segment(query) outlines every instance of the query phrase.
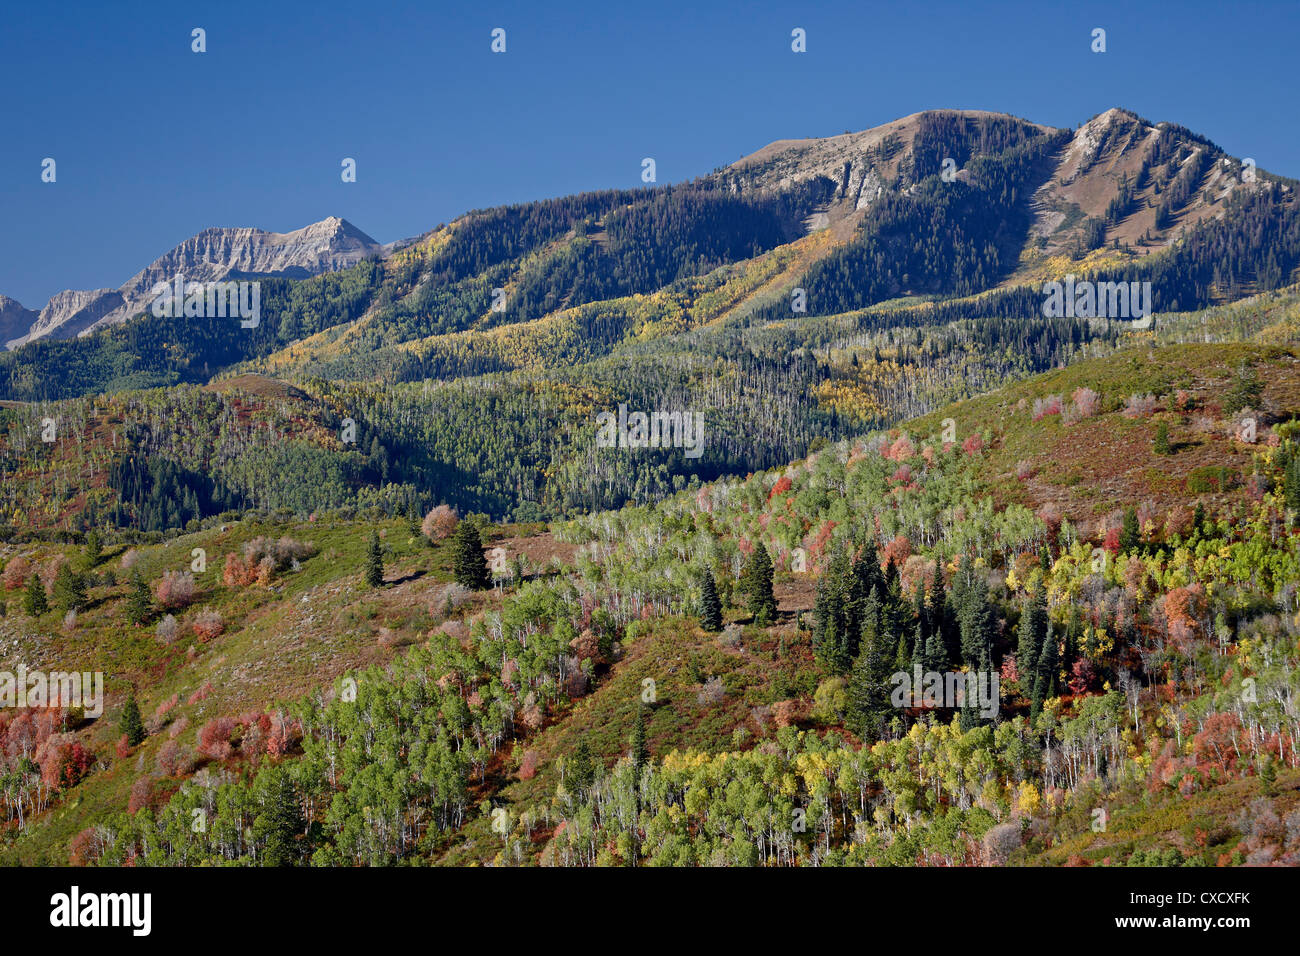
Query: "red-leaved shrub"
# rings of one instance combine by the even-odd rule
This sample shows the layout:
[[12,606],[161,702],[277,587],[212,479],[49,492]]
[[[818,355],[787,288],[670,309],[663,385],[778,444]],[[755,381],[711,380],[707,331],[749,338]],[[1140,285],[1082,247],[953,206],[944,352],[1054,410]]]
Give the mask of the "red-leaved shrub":
[[454,510],[447,505],[443,504],[435,507],[427,513],[422,522],[421,529],[424,535],[433,543],[444,539],[453,533],[459,521]]
[[196,592],[196,587],[193,574],[187,571],[167,571],[157,586],[156,600],[159,606],[168,611],[183,609],[193,602]]

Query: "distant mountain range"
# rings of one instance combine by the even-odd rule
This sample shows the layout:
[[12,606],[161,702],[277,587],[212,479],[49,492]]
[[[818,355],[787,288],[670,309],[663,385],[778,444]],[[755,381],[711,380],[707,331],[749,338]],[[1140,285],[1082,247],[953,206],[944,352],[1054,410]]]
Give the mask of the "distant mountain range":
[[171,282],[178,274],[197,282],[266,276],[305,278],[352,266],[366,257],[382,253],[385,248],[346,220],[330,217],[289,233],[275,233],[253,228],[209,228],[188,239],[134,275],[118,289],[57,292],[38,313],[5,296],[0,296],[0,338],[10,349],[40,338],[69,338],[103,326],[122,322],[146,310],[152,299],[152,290],[157,282]]
[[[1300,217],[1294,181],[1264,171],[1183,127],[1115,108],[1072,131],[988,111],[930,110],[860,132],[815,139],[780,140],[688,184],[607,191],[466,213],[448,227],[385,246],[338,217],[281,235],[244,227],[207,229],[149,265],[118,289],[58,292],[38,313],[0,296],[0,337],[11,349],[33,340],[72,340],[146,312],[154,284],[182,274],[195,281],[262,276],[287,282],[266,304],[267,327],[260,336],[234,336],[214,327],[224,344],[215,350],[208,333],[171,327],[161,342],[189,336],[184,367],[119,342],[110,375],[96,374],[79,389],[184,379],[300,341],[287,362],[313,374],[367,377],[381,369],[401,379],[468,374],[512,365],[470,349],[448,363],[437,356],[459,346],[442,337],[555,317],[572,320],[574,309],[651,293],[728,266],[753,272],[754,286],[724,314],[734,321],[790,318],[792,290],[807,290],[807,315],[833,316],[917,297],[930,301],[942,321],[976,314],[1024,317],[1041,307],[1038,286],[1072,271],[1155,282],[1157,311],[1197,308],[1292,283],[1300,276]],[[52,363],[68,359],[42,354],[0,367],[0,397],[43,395]],[[632,319],[602,324],[588,315],[593,328],[578,336],[602,353],[631,331]],[[493,306],[492,289],[508,290],[509,309]],[[373,256],[386,264],[377,271],[361,264]],[[347,273],[342,282],[322,282],[328,273]],[[1001,299],[965,301],[995,291]]]

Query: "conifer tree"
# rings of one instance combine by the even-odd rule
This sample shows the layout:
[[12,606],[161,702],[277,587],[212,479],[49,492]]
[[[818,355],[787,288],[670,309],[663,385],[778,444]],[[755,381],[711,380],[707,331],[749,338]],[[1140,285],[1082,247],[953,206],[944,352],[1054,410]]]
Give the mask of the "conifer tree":
[[1276,796],[1278,792],[1276,767],[1275,762],[1268,754],[1262,757],[1258,772],[1259,788],[1262,795],[1270,798]]
[[[958,624],[961,661],[972,668],[982,659],[990,657],[995,628],[994,613],[989,601],[987,585],[981,580],[977,581],[966,575],[962,575],[966,582],[963,586],[958,609]],[[970,571],[968,563],[965,570]]]
[[1026,596],[1018,633],[1017,668],[1022,690],[1027,698],[1034,692],[1038,653],[1043,644],[1047,621],[1045,589],[1040,586]]
[[1172,453],[1169,437],[1168,424],[1161,420],[1157,425],[1157,429],[1153,444],[1153,450],[1156,455],[1168,455]]
[[949,666],[946,649],[938,633],[932,632],[925,640],[926,669],[935,672],[944,672],[948,670]]
[[369,544],[365,572],[365,579],[368,586],[374,588],[382,587],[384,577],[383,552],[377,529],[373,529]]
[[69,564],[65,562],[59,566],[54,585],[54,597],[58,606],[65,611],[75,611],[85,606],[87,599],[85,584],[82,576],[74,571]]
[[566,787],[571,793],[581,794],[590,788],[595,781],[596,773],[595,762],[587,741],[583,739],[579,743],[572,756],[566,763],[565,770],[565,781]]
[[723,622],[721,605],[718,595],[715,580],[712,572],[706,570],[701,577],[701,601],[700,624],[703,629],[710,632],[716,632],[721,630]]
[[1036,661],[1031,711],[1031,717],[1036,718],[1045,700],[1057,695],[1059,656],[1056,637],[1052,630],[1050,621],[1046,621],[1042,644]]
[[1287,463],[1284,473],[1284,497],[1285,507],[1291,512],[1300,512],[1300,450],[1293,451]]
[[952,615],[952,611],[945,588],[943,572],[943,558],[937,555],[927,598],[927,616],[933,629],[943,644],[947,660],[951,663],[960,660],[960,649],[959,636]]
[[649,761],[650,755],[648,747],[644,704],[640,704],[638,708],[631,738],[630,756],[637,771],[637,776],[639,781],[641,768]]
[[847,557],[842,549],[837,549],[817,584],[814,611],[813,641],[815,657],[820,664],[834,673],[844,673],[852,659],[845,654],[848,643],[846,632],[849,626],[848,588],[850,575]]
[[102,557],[102,545],[98,533],[92,530],[87,536],[86,540],[84,556],[85,566],[88,570],[95,568],[98,564]]
[[748,609],[754,617],[755,623],[765,625],[775,619],[777,608],[773,590],[773,566],[768,552],[764,544],[758,541],[741,574],[741,590],[746,600]]
[[49,606],[44,586],[38,574],[32,574],[28,581],[24,597],[24,609],[31,616],[38,617],[48,612]]
[[135,696],[134,689],[129,694],[121,715],[119,729],[125,737],[128,745],[134,747],[144,741],[146,735],[140,711]]
[[874,627],[867,625],[861,638],[859,655],[855,660],[849,676],[849,715],[860,737],[867,743],[882,737],[891,709],[890,698],[890,685],[887,659],[881,653],[881,640]]
[[128,620],[138,626],[147,623],[153,614],[154,609],[152,595],[148,586],[138,569],[133,569],[126,609]]
[[1083,628],[1082,620],[1078,606],[1072,603],[1064,637],[1061,666],[1067,675],[1071,674],[1075,663],[1079,657]]
[[263,771],[259,778],[263,810],[254,820],[252,829],[255,840],[261,844],[260,861],[262,866],[275,867],[295,865],[301,857],[297,838],[306,828],[294,784],[284,767],[274,766]]
[[[870,588],[860,606],[856,616],[859,635],[859,649],[862,637],[869,632],[882,634],[883,625],[879,583],[873,583]],[[879,646],[878,651],[883,658],[887,658],[892,652],[892,636],[890,634],[888,646],[884,643]]]
[[[856,605],[865,600],[875,588],[883,583],[875,541],[869,538],[861,547],[857,559],[852,563],[850,594],[850,602]],[[862,622],[859,614],[859,628]]]
[[[912,667],[912,659],[911,646],[905,635],[900,632],[895,645],[894,666],[895,672],[910,672]],[[882,631],[882,640],[884,636]]]
[[1123,521],[1118,544],[1120,553],[1124,553],[1138,547],[1140,540],[1140,530],[1135,507],[1130,505],[1124,509]]
[[491,582],[489,570],[478,528],[473,521],[463,520],[458,524],[453,537],[453,555],[454,575],[457,582],[470,590],[486,590]]
[[1225,412],[1232,414],[1246,408],[1258,408],[1262,394],[1262,385],[1253,367],[1244,360],[1239,366],[1235,376],[1233,385],[1225,395],[1223,407]]

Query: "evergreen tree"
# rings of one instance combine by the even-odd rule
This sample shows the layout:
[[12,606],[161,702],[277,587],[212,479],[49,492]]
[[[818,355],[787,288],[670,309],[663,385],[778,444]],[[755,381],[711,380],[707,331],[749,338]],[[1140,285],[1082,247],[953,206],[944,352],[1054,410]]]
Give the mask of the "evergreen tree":
[[1068,676],[1072,673],[1075,662],[1079,659],[1083,630],[1083,624],[1078,605],[1071,604],[1070,614],[1065,633],[1061,666]]
[[[895,673],[904,672],[910,672],[912,667],[912,657],[911,646],[905,635],[900,632],[896,641],[894,659],[894,669]],[[884,638],[884,632],[882,632],[882,641]]]
[[262,866],[275,867],[295,865],[301,858],[298,837],[307,828],[294,785],[287,771],[283,767],[275,766],[260,773],[262,812],[253,821],[253,838],[261,844],[260,861]]
[[861,640],[870,632],[878,635],[878,652],[882,659],[888,659],[892,653],[893,645],[893,634],[885,635],[880,596],[880,583],[873,583],[858,609],[856,617],[859,637],[858,650],[861,646]]
[[54,587],[54,597],[58,606],[65,611],[72,611],[77,610],[85,606],[87,597],[84,580],[81,575],[73,571],[70,564],[66,563],[61,564],[56,575]]
[[1276,763],[1270,756],[1266,755],[1262,758],[1258,773],[1259,787],[1262,795],[1266,797],[1274,797],[1278,794]]
[[721,605],[717,592],[716,584],[712,572],[706,570],[701,577],[701,600],[700,625],[705,631],[716,632],[721,630],[723,622]]
[[92,530],[87,536],[86,540],[84,556],[85,566],[88,570],[96,567],[99,563],[102,557],[102,545],[98,533]]
[[365,579],[368,586],[372,588],[382,587],[384,577],[383,552],[377,529],[373,529],[368,548],[365,572]]
[[1172,453],[1169,437],[1168,424],[1161,420],[1158,424],[1153,446],[1154,453],[1158,455],[1168,455]]
[[850,717],[859,736],[866,742],[881,739],[891,711],[888,660],[881,652],[881,640],[874,627],[869,625],[864,630],[860,642],[860,651],[850,672],[848,692]]
[[1284,472],[1284,497],[1285,507],[1291,512],[1300,512],[1300,451],[1291,453]]
[[1033,695],[1039,652],[1043,644],[1047,623],[1046,597],[1045,589],[1040,586],[1026,596],[1021,618],[1018,636],[1017,659],[1017,670],[1022,691],[1027,698]]
[[1132,506],[1127,506],[1124,511],[1122,526],[1118,544],[1120,553],[1124,553],[1138,547],[1140,543],[1140,530],[1136,513],[1136,509]]
[[49,610],[49,606],[44,586],[38,574],[32,574],[28,581],[24,597],[24,609],[31,616],[38,617],[44,614]]
[[859,550],[858,556],[852,566],[852,581],[850,589],[850,602],[855,603],[863,601],[879,586],[884,584],[879,564],[878,552],[874,540],[869,537]]
[[1059,656],[1057,640],[1048,619],[1045,625],[1042,645],[1035,663],[1034,688],[1032,698],[1031,717],[1036,718],[1045,700],[1058,694],[1058,680]]
[[1262,394],[1262,385],[1253,367],[1243,361],[1236,373],[1233,385],[1226,394],[1223,407],[1225,412],[1232,414],[1247,408],[1258,409]]
[[641,770],[650,759],[650,754],[648,746],[644,703],[637,708],[636,718],[631,739],[630,755],[637,772],[638,781]]
[[899,572],[897,568],[892,554],[886,564],[883,573],[883,585],[886,593],[891,595],[902,592],[899,577]]
[[843,673],[853,658],[844,656],[847,642],[845,633],[848,627],[849,609],[848,605],[849,569],[847,556],[842,549],[837,549],[824,572],[817,582],[812,635],[815,658],[821,665],[834,673]]
[[453,537],[453,559],[455,580],[463,586],[472,590],[485,590],[490,586],[491,580],[487,561],[484,554],[481,536],[475,522],[463,520],[458,524]]
[[915,619],[918,635],[924,644],[928,643],[932,633],[931,623],[929,619],[923,580],[918,580],[914,589],[912,603],[912,613]]
[[991,657],[993,641],[996,627],[993,608],[989,601],[987,588],[981,585],[968,592],[961,620],[961,651],[963,663],[973,667],[981,661]]
[[129,694],[120,718],[119,729],[125,737],[129,746],[133,747],[138,745],[145,739],[146,733],[133,689]]
[[773,566],[768,552],[764,544],[759,540],[742,571],[741,580],[741,591],[746,600],[748,609],[754,617],[755,624],[765,625],[774,620],[777,612],[777,606],[773,590]]
[[[902,591],[897,571],[891,559],[886,566],[880,580],[880,630],[882,635],[903,635],[911,632],[912,618],[911,609],[907,600]],[[908,645],[909,649],[911,645],[910,639]]]
[[949,670],[949,662],[947,656],[947,651],[938,633],[932,632],[925,639],[926,670],[941,673]]
[[579,743],[572,756],[566,763],[565,772],[565,780],[566,788],[572,793],[579,795],[583,794],[594,784],[596,777],[596,769],[594,759],[587,742],[584,738]]
[[130,585],[130,591],[127,601],[127,615],[130,622],[138,626],[147,623],[152,616],[154,609],[152,595],[149,588],[138,569],[133,569]]
[[943,645],[946,659],[950,664],[960,659],[960,644],[959,633],[945,589],[943,571],[943,560],[941,556],[936,557],[927,600],[927,617],[932,628]]

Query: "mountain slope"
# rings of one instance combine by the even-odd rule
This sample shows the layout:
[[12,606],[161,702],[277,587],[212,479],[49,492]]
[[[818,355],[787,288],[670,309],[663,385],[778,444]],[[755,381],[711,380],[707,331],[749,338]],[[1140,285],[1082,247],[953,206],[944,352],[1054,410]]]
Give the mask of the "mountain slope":
[[23,307],[19,302],[6,296],[0,295],[0,344],[5,344],[26,334],[33,323],[37,320],[39,313]]
[[[1134,336],[1129,346],[749,477],[693,487],[656,505],[595,514],[550,529],[484,526],[484,545],[520,559],[498,588],[469,593],[450,585],[454,557],[448,540],[427,544],[409,520],[322,513],[305,520],[229,516],[163,541],[114,542],[89,566],[89,602],[70,622],[22,612],[12,589],[0,625],[0,665],[101,667],[111,674],[107,715],[48,728],[0,717],[0,733],[34,742],[38,768],[72,766],[19,828],[10,820],[3,857],[33,863],[255,863],[262,835],[243,846],[229,837],[277,768],[285,768],[315,821],[301,852],[318,864],[460,863],[897,864],[1143,862],[1152,850],[1203,865],[1294,860],[1297,848],[1286,827],[1255,825],[1295,810],[1295,581],[1300,571],[1300,534],[1285,513],[1300,410],[1300,353],[1276,346],[1151,345]],[[989,647],[1004,676],[998,725],[972,724],[951,708],[910,708],[865,745],[851,681],[826,652],[840,550],[865,541],[881,549],[892,639],[911,641],[937,562],[956,648],[966,648],[974,593],[986,595]],[[126,621],[133,569],[155,587],[199,548],[208,556],[191,604],[173,609],[179,635]],[[1055,691],[1037,700],[1023,669],[1022,619],[1039,585],[1063,655]],[[760,540],[776,564],[777,621],[764,626],[744,610],[737,571]],[[224,388],[259,430],[284,428],[303,396],[248,378]],[[1245,360],[1256,368],[1261,429],[1253,443],[1234,439],[1228,402]],[[40,569],[88,561],[75,544],[31,541],[6,545],[5,564]],[[730,628],[718,635],[697,627],[698,578],[715,574]],[[1085,452],[1086,482],[1062,482],[1055,515],[1031,511],[1073,447]],[[1099,394],[1093,411],[1036,416],[1034,401],[1088,385]],[[144,741],[119,749],[117,719],[131,685],[148,723]],[[1171,424],[1170,493],[1152,484],[1153,427]],[[365,537],[380,530],[387,569],[380,588],[364,586]],[[1140,516],[1137,541],[1111,540],[1118,503],[1133,502]],[[643,721],[650,781],[642,790],[628,751]],[[39,799],[31,774],[13,778],[14,800]],[[1127,416],[1130,395],[1150,390],[1157,402]],[[1109,833],[1092,827],[1096,806],[1115,817]],[[76,742],[94,759],[60,764]],[[1256,768],[1278,761],[1271,793]],[[195,807],[210,815],[202,833],[190,827]],[[792,569],[795,548],[806,550],[807,572]],[[347,675],[358,681],[355,701],[342,695]],[[1252,677],[1258,699],[1242,694],[1242,676]],[[1214,472],[1212,488],[1190,480]]]

